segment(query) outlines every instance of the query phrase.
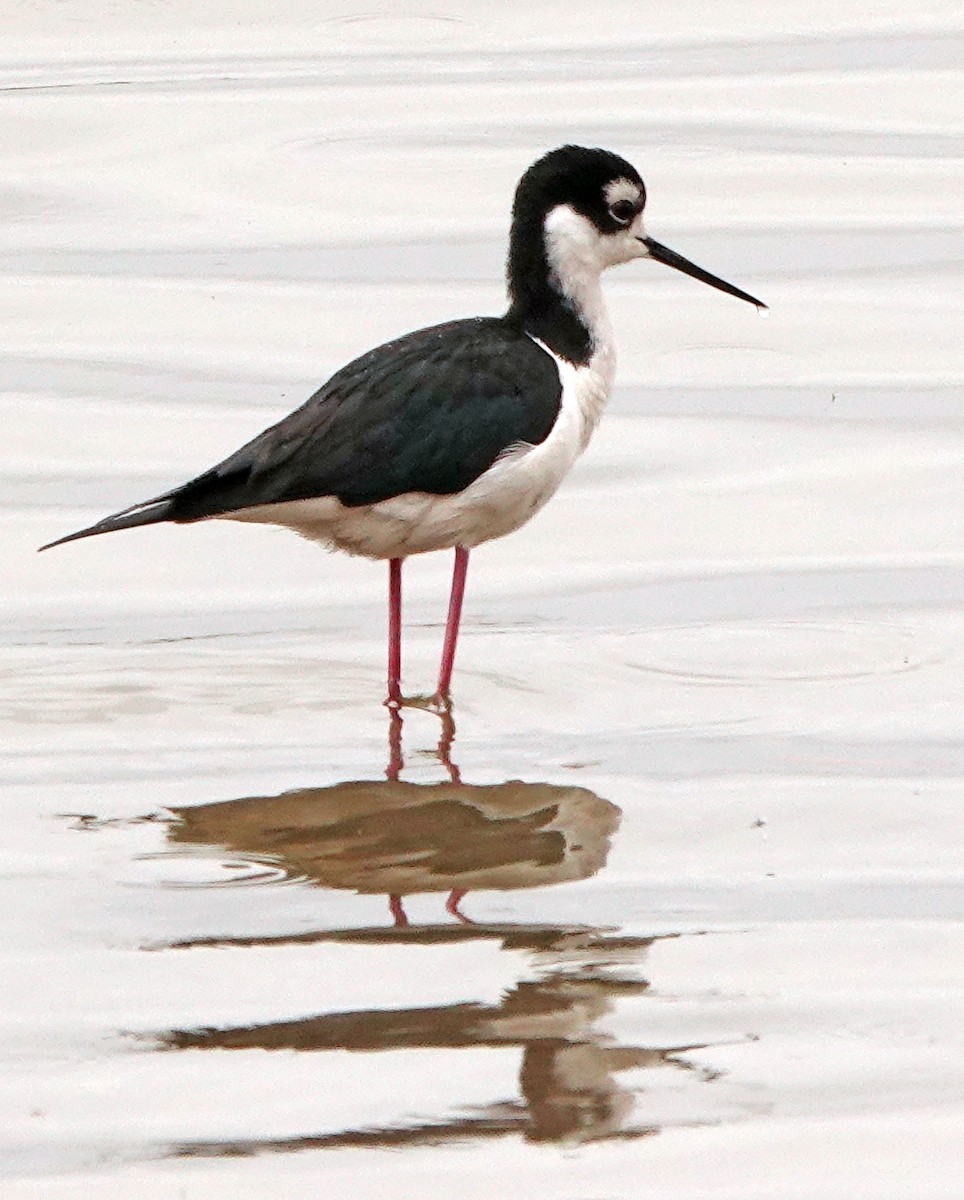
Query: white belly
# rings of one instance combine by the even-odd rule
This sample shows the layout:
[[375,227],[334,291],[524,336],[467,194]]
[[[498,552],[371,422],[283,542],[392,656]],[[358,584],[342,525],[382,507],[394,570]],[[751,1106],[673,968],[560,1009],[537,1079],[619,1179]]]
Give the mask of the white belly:
[[329,547],[376,559],[393,558],[462,546],[470,548],[518,529],[548,501],[588,443],[611,389],[614,364],[611,346],[604,347],[583,367],[576,367],[554,355],[564,387],[559,415],[548,437],[541,444],[512,447],[460,494],[441,496],[411,492],[368,506],[348,507],[332,496],[260,506],[225,515],[226,519],[281,525]]

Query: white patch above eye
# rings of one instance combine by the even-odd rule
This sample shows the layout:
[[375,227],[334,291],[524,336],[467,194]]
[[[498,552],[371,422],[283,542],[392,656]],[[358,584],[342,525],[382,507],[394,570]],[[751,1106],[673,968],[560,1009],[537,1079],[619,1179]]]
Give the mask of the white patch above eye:
[[604,195],[606,202],[609,207],[622,200],[629,200],[634,206],[640,203],[640,190],[638,185],[625,178],[619,178],[606,184],[604,188]]

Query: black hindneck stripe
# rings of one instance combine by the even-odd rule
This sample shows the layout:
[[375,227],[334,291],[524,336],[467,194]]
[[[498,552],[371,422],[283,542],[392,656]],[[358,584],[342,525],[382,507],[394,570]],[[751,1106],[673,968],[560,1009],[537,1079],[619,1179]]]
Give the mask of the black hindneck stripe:
[[522,218],[517,214],[511,233],[507,269],[510,304],[508,319],[539,340],[552,351],[576,366],[589,363],[594,347],[590,329],[571,303],[558,289],[552,279],[545,247],[541,215],[532,214]]
[[536,338],[556,354],[576,366],[586,365],[590,361],[594,347],[590,331],[578,315],[565,302],[560,300],[550,308],[537,312],[522,313],[514,309],[510,309],[509,317],[518,321],[529,335]]

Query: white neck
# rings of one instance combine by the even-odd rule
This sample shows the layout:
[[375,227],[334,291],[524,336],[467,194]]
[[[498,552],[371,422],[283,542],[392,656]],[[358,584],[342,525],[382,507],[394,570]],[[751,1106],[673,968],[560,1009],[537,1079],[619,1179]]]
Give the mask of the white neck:
[[551,283],[572,306],[590,333],[594,349],[593,358],[598,354],[614,357],[613,332],[601,285],[601,272],[612,264],[605,243],[592,223],[568,205],[560,205],[549,211],[544,223],[545,245]]

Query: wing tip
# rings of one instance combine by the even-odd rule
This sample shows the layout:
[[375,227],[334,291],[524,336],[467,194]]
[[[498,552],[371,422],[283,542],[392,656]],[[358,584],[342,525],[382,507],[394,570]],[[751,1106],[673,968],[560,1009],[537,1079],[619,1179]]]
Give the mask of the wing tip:
[[38,547],[38,553],[81,539],[124,529],[163,522],[170,519],[171,505],[169,501],[149,501],[109,516],[91,526],[56,539]]
[[74,540],[78,540],[86,536],[92,536],[87,529],[58,538],[37,548],[37,553],[41,553],[45,551],[67,543]]

